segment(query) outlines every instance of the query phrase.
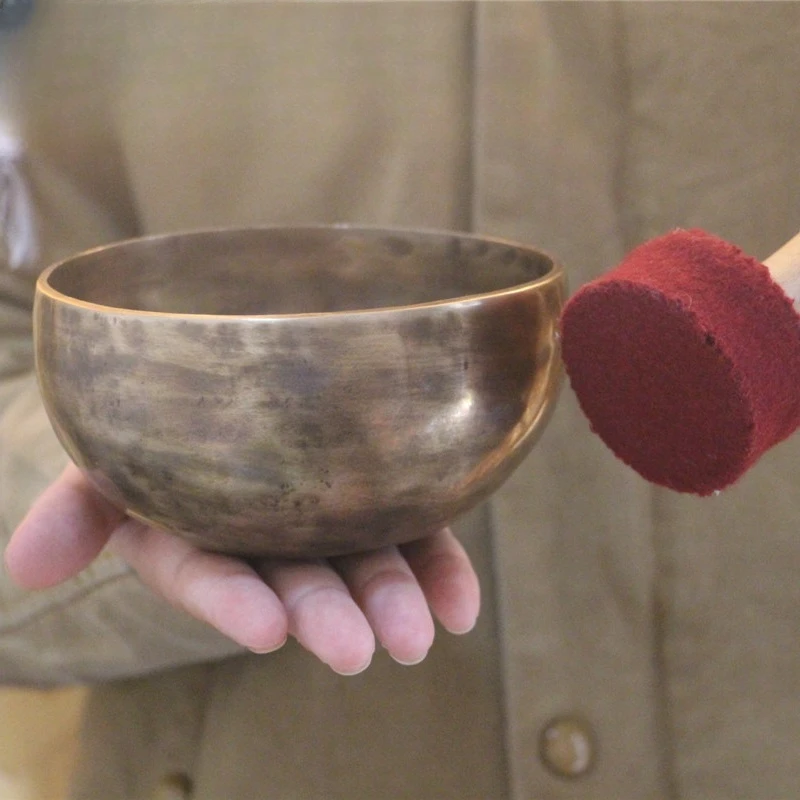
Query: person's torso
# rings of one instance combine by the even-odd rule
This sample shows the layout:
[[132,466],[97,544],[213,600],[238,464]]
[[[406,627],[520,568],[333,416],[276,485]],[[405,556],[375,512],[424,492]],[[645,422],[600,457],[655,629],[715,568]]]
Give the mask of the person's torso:
[[[5,94],[14,129],[25,141],[46,259],[137,233],[222,225],[343,221],[478,230],[549,248],[566,263],[573,288],[611,266],[636,242],[677,225],[703,225],[762,256],[794,232],[800,219],[795,138],[800,116],[794,97],[800,66],[792,30],[800,15],[792,4],[722,7],[689,4],[381,3],[367,4],[145,3],[42,0],[28,24],[5,37]],[[798,771],[788,754],[800,733],[800,651],[790,635],[800,604],[794,576],[800,563],[799,517],[789,497],[798,443],[787,442],[723,497],[700,501],[655,490],[624,468],[592,436],[567,389],[543,440],[492,503],[491,522],[466,535],[485,578],[486,611],[481,630],[466,641],[440,637],[427,664],[405,671],[380,658],[369,675],[343,683],[292,650],[266,660],[248,658],[141,679],[100,690],[92,703],[80,797],[144,796],[163,778],[206,800],[264,797],[395,797],[646,798],[785,797],[797,785]]]

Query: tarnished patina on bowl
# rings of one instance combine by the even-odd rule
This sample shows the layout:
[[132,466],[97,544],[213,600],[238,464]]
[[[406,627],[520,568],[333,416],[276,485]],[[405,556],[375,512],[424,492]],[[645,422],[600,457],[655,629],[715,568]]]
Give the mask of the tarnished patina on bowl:
[[131,240],[80,254],[46,270],[38,281],[34,313],[37,366],[43,399],[57,434],[73,460],[106,496],[140,520],[175,532],[205,549],[249,555],[324,556],[360,551],[415,539],[449,522],[494,492],[528,452],[554,404],[561,374],[557,327],[565,292],[563,270],[547,255],[517,244],[456,233],[320,226],[199,231]]

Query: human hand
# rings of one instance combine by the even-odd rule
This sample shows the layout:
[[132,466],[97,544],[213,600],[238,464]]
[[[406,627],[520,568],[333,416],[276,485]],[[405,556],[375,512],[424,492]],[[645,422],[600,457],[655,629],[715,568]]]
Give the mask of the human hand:
[[452,633],[465,633],[473,627],[480,607],[479,583],[466,552],[448,529],[406,545],[386,548],[369,553],[326,560],[289,561],[264,559],[254,564],[232,557],[201,551],[181,539],[127,517],[96,491],[76,467],[71,464],[37,501],[13,535],[4,555],[10,576],[27,589],[43,589],[68,579],[88,565],[107,546],[124,559],[136,572],[145,585],[177,607],[212,626],[238,644],[260,654],[279,649],[290,635],[339,674],[356,674],[369,666],[377,639],[398,662],[411,665],[424,659],[434,639],[433,615]]

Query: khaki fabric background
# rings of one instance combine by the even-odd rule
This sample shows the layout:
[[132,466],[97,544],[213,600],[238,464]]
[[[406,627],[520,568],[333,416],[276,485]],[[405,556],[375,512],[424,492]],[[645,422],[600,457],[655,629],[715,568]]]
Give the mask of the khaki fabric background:
[[74,764],[77,749],[79,722],[85,693],[80,688],[48,692],[37,692],[7,689],[0,691],[0,799],[5,800],[57,800],[65,796]]
[[[122,236],[209,224],[345,220],[472,229],[535,243],[561,256],[576,287],[616,263],[628,247],[677,225],[706,227],[763,257],[800,228],[800,52],[798,3],[462,3],[284,4],[41,0],[40,12],[27,28],[0,42],[0,97],[29,148],[28,175],[42,220],[43,260]],[[190,777],[199,800],[250,799],[267,786],[278,797],[524,798],[528,800],[791,800],[800,784],[796,754],[800,733],[800,517],[795,496],[799,437],[774,450],[735,488],[707,501],[651,488],[624,468],[592,437],[568,390],[536,451],[495,499],[460,528],[485,580],[486,612],[472,637],[441,637],[426,664],[404,671],[379,656],[371,673],[343,682],[290,648],[268,659],[229,657],[232,648],[149,598],[122,566],[106,559],[60,590],[29,597],[1,583],[2,673],[9,682],[53,683],[116,678],[92,691],[76,796],[92,800],[148,796]],[[58,465],[28,377],[3,383],[0,434],[0,515],[6,534]],[[540,759],[539,740],[551,717],[576,713],[589,722],[597,741],[595,769],[575,782],[556,777]],[[30,357],[23,299],[31,281],[3,273],[4,375],[16,374]],[[79,90],[87,101],[79,110],[71,100]]]

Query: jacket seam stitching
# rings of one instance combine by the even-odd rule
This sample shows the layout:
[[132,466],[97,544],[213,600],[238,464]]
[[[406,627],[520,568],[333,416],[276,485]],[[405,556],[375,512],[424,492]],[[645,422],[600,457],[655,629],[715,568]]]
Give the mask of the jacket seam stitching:
[[0,622],[0,633],[4,634],[20,630],[44,617],[79,603],[100,589],[105,588],[108,584],[123,580],[133,574],[131,569],[126,565],[114,573],[84,586],[77,587],[66,596],[42,605],[35,604],[35,608],[27,611],[25,607],[32,603],[23,600],[2,611],[0,617],[6,617],[5,621]]

